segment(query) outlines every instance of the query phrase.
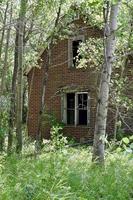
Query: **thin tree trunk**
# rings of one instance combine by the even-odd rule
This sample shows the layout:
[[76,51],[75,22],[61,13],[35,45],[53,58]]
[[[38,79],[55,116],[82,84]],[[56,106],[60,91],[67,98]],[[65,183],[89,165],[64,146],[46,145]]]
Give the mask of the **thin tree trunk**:
[[26,106],[26,98],[27,86],[25,81],[24,79],[24,83],[23,94],[23,102],[22,106],[23,104],[22,113],[22,123],[25,124],[26,122],[27,111]]
[[7,32],[6,44],[5,49],[4,65],[3,68],[2,73],[1,88],[1,94],[3,94],[5,90],[6,75],[7,71],[7,67],[8,53],[9,46],[10,36],[11,27],[12,15],[12,1],[11,3],[10,15],[9,26]]
[[[0,43],[0,64],[1,66],[2,54],[3,45],[5,33],[5,28],[7,17],[7,13],[9,4],[7,0],[5,11],[4,14],[3,26],[1,38]],[[4,136],[2,135],[0,135],[0,149],[1,153],[3,150],[4,140]],[[2,94],[1,91],[1,85],[0,87],[0,98]],[[2,116],[0,116],[0,128],[1,126],[1,120]],[[2,115],[1,112],[0,114]]]
[[21,22],[19,19],[19,32],[18,47],[19,45],[18,52],[18,73],[17,90],[17,105],[16,122],[16,137],[17,141],[16,150],[17,153],[20,153],[22,149],[22,94],[23,94],[22,92],[23,88],[22,77],[23,73],[22,68],[22,62],[23,58],[22,57],[23,53],[22,40],[23,40],[22,38],[22,34],[21,29],[22,31]]
[[2,50],[3,44],[5,32],[5,28],[7,16],[7,12],[9,4],[7,0],[7,2],[6,7],[4,15],[3,25],[3,29],[0,43],[0,62],[1,64],[1,60]]
[[8,145],[7,149],[9,155],[10,154],[12,150],[13,136],[13,131],[15,123],[14,120],[15,122],[15,109],[16,93],[16,83],[17,79],[18,63],[18,25],[17,23],[16,32],[15,44],[14,59],[14,66],[12,80],[11,92],[10,101],[10,106],[9,117],[8,122],[9,126],[8,139]]
[[42,82],[41,87],[41,99],[39,112],[38,123],[38,128],[36,134],[35,152],[35,154],[38,154],[40,152],[41,148],[41,141],[42,137],[41,130],[42,126],[41,128],[42,120],[42,114],[44,113],[45,99],[46,86],[48,78],[49,61],[49,48],[46,52],[46,56],[47,56],[45,68],[43,68]]
[[106,25],[105,23],[104,44],[104,63],[103,68],[101,74],[101,80],[100,84],[98,101],[96,117],[95,130],[94,135],[93,154],[93,158],[91,159],[95,160],[100,163],[104,163],[104,153],[106,128],[107,118],[108,105],[109,97],[110,82],[112,71],[112,66],[114,55],[116,43],[115,36],[115,32],[117,29],[117,19],[119,8],[120,0],[118,4],[112,5],[111,6],[109,21],[107,20]]
[[19,153],[22,151],[22,112],[23,94],[23,43],[24,35],[23,37],[24,31],[24,21],[25,17],[26,9],[27,0],[21,0],[19,20],[19,26],[18,43],[18,47],[19,45],[18,52],[18,79],[17,96],[17,106],[16,123],[16,137],[17,141],[16,148],[16,152]]
[[43,70],[42,80],[41,89],[41,97],[39,113],[38,120],[38,128],[36,134],[35,152],[36,155],[40,152],[41,148],[41,141],[42,137],[41,130],[42,126],[41,128],[42,120],[42,114],[46,111],[44,110],[45,106],[45,98],[46,86],[48,79],[48,73],[50,61],[50,56],[51,48],[53,44],[53,42],[55,31],[54,33],[56,26],[57,28],[61,12],[62,0],[60,0],[60,4],[58,9],[57,16],[55,20],[54,28],[53,31],[52,35],[48,38],[48,44],[49,44],[47,49],[46,52],[46,59],[45,63],[46,62],[45,66]]

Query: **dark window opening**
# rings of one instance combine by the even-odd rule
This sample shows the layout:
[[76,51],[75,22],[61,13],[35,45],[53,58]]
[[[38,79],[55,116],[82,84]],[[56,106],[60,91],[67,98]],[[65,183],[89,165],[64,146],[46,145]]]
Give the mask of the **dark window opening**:
[[78,53],[79,46],[82,41],[83,40],[76,40],[72,42],[72,46],[73,56],[73,66],[76,67],[76,65],[77,61],[81,59],[81,56],[79,56],[79,51]]
[[75,122],[75,94],[74,93],[70,93],[68,94],[67,95],[67,124],[73,125]]
[[81,125],[87,125],[87,94],[78,94],[78,124]]
[[67,110],[66,115],[66,123],[69,125],[87,125],[88,123],[88,94],[86,93],[67,93],[66,98],[66,109],[67,107],[66,112]]
[[87,125],[87,110],[79,110],[79,119],[78,124],[81,125]]

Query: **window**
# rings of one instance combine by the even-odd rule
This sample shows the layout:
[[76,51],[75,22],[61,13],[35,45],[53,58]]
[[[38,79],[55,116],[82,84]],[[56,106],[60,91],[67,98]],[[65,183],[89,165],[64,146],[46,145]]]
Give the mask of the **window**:
[[68,54],[69,66],[71,68],[76,68],[76,64],[78,60],[77,59],[77,58],[80,59],[80,57],[78,57],[78,50],[80,45],[84,40],[84,36],[82,35],[80,36],[78,36],[73,38],[69,40],[68,50]]
[[62,119],[65,124],[70,125],[88,125],[89,123],[90,104],[89,102],[90,100],[89,96],[87,92],[83,92],[79,93],[68,93],[63,95],[62,98]]
[[80,15],[79,12],[75,12],[73,19],[75,20],[79,20],[80,19]]
[[78,60],[78,57],[80,59],[78,56],[79,53],[78,52],[79,46],[82,41],[83,40],[75,40],[73,41],[72,42],[72,57],[73,63],[72,64],[75,68],[76,66],[76,64]]
[[77,106],[78,114],[78,124],[81,125],[87,125],[87,94],[78,94],[78,106],[77,104],[78,108]]
[[67,124],[74,124],[75,112],[75,94],[73,93],[68,93],[66,99],[67,97]]

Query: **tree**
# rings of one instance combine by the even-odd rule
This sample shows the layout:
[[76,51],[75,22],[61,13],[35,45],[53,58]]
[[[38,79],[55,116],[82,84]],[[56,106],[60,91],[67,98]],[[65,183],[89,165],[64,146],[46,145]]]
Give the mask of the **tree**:
[[95,128],[94,136],[93,153],[93,160],[97,160],[98,162],[103,163],[104,161],[104,147],[106,130],[107,114],[108,109],[109,95],[110,83],[112,71],[112,66],[114,59],[114,55],[116,44],[115,33],[117,29],[117,19],[119,11],[120,4],[120,0],[119,2],[115,4],[111,4],[111,8],[110,10],[110,5],[108,0],[106,3],[106,9],[104,13],[105,24],[104,31],[104,62],[103,67],[101,73],[101,78],[100,83],[98,100],[96,117]]
[[7,30],[6,41],[5,50],[4,63],[2,71],[2,76],[1,80],[2,78],[1,83],[1,93],[3,96],[3,94],[5,90],[6,75],[8,70],[8,62],[7,64],[8,58],[8,51],[9,47],[10,35],[11,29],[12,15],[12,3],[11,1],[10,10],[10,14],[9,25]]
[[[42,118],[42,114],[46,111],[44,110],[45,106],[45,96],[46,86],[48,79],[48,75],[50,60],[50,54],[52,47],[54,43],[54,40],[56,40],[61,36],[61,32],[64,27],[63,20],[65,14],[63,13],[61,24],[60,23],[61,14],[63,3],[66,3],[61,0],[57,3],[57,8],[58,8],[54,21],[54,25],[51,32],[50,33],[47,37],[46,42],[45,56],[46,56],[45,64],[43,70],[42,82],[41,87],[41,93],[40,104],[38,120],[38,126],[36,134],[36,138],[35,153],[38,153],[40,151],[41,145],[41,141],[42,137],[41,133],[42,129],[41,131]],[[67,26],[69,24],[68,22]]]
[[11,86],[10,103],[9,113],[8,122],[9,127],[8,136],[8,145],[7,150],[9,155],[10,154],[12,149],[13,137],[13,129],[15,125],[14,123],[15,119],[15,112],[16,108],[15,110],[16,104],[15,105],[16,95],[16,84],[17,80],[18,66],[18,29],[19,31],[18,27],[18,23],[17,22],[16,33],[15,42],[14,59],[14,65],[12,79]]
[[9,3],[7,0],[5,11],[4,14],[3,24],[1,37],[0,44],[0,64],[1,62],[2,51],[4,38],[5,33],[5,29],[7,17],[7,14]]
[[18,80],[17,85],[18,83],[17,92],[17,106],[16,123],[16,137],[17,141],[16,150],[17,153],[20,153],[22,149],[22,112],[23,94],[23,48],[24,30],[25,16],[26,12],[27,0],[21,0],[20,5],[20,10],[18,24],[18,44],[19,48],[17,49],[18,51]]
[[[0,64],[2,67],[2,52],[4,44],[5,30],[6,32],[5,28],[7,19],[7,15],[9,4],[8,0],[6,3],[6,5],[3,18],[3,23],[1,36],[0,45]],[[0,151],[3,151],[4,138],[4,134],[2,130],[1,131],[0,136]],[[2,129],[3,119],[3,112],[1,107],[0,114],[0,125],[1,129]],[[1,78],[0,91],[0,98],[2,98],[3,92],[2,83],[5,77],[3,78]],[[6,58],[7,53],[6,51],[5,56]],[[4,66],[6,66],[5,64]],[[4,114],[5,116],[5,113]]]

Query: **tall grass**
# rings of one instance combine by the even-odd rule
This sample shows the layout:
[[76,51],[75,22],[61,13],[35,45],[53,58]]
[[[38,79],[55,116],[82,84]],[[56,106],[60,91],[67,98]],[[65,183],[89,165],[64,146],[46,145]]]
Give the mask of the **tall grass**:
[[0,162],[0,200],[129,200],[133,199],[133,160],[132,156],[125,156],[121,154],[110,154],[107,156],[105,168],[103,169],[91,163],[91,155],[87,148],[79,148],[75,149],[71,148],[69,149],[64,149],[61,153],[60,151],[54,152],[44,153],[36,159],[32,158],[18,158],[14,155],[10,157],[1,157]]

